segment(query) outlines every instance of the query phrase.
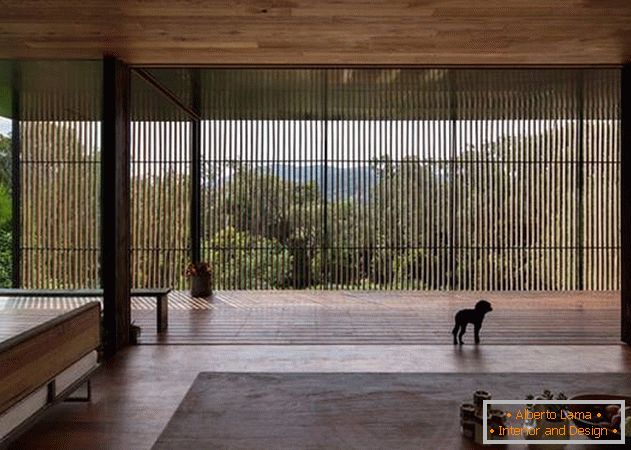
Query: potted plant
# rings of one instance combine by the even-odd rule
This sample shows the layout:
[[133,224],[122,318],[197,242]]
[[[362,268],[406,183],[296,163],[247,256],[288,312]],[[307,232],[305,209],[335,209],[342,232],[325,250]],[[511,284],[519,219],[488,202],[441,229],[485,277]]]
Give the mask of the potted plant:
[[212,293],[212,289],[213,275],[212,270],[209,264],[205,262],[190,263],[185,272],[186,277],[190,279],[190,289],[192,297],[209,297]]

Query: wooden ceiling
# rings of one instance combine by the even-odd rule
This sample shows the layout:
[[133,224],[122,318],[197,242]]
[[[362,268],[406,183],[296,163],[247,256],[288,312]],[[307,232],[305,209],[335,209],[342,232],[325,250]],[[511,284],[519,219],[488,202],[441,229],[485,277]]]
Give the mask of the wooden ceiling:
[[91,59],[109,52],[135,65],[279,64],[306,65],[341,64],[447,65],[588,65],[631,63],[631,0],[208,0],[0,0],[0,58]]

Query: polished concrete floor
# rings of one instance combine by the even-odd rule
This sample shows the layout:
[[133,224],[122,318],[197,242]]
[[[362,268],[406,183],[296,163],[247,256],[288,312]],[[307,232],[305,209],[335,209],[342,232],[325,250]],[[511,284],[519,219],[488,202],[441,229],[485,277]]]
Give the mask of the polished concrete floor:
[[534,372],[597,372],[631,373],[631,347],[620,345],[484,345],[480,346],[418,345],[258,345],[202,346],[170,345],[166,346],[139,346],[128,348],[100,368],[94,379],[93,401],[89,404],[68,403],[55,406],[28,432],[15,443],[13,448],[28,449],[147,449],[151,447],[177,408],[199,372],[205,371],[274,372],[420,372],[433,373],[456,372],[477,373]]

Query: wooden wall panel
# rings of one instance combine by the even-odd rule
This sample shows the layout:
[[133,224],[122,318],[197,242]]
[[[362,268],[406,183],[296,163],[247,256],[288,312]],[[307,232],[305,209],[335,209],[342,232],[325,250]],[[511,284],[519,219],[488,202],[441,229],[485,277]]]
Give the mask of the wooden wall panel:
[[0,58],[97,58],[106,53],[114,55],[131,64],[618,64],[631,60],[631,2],[623,0],[398,0],[371,1],[367,0],[251,0],[229,1],[161,0],[149,2],[140,0],[34,1],[7,0],[3,2],[0,23]]

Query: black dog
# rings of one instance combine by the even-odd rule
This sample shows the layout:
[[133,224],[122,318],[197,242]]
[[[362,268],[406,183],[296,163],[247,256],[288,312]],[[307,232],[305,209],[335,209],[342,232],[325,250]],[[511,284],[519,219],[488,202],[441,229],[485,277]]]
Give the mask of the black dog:
[[457,312],[455,316],[455,325],[452,333],[454,337],[453,344],[463,344],[463,335],[465,334],[467,325],[471,322],[474,326],[475,340],[476,345],[480,343],[479,333],[481,329],[485,314],[493,310],[491,304],[487,301],[481,300],[476,303],[475,309],[464,309]]

